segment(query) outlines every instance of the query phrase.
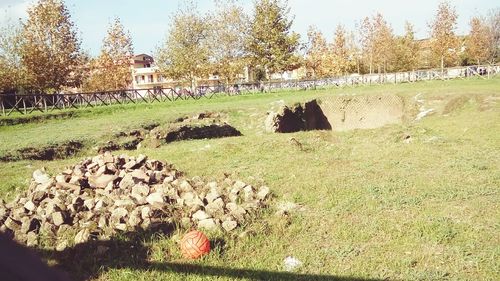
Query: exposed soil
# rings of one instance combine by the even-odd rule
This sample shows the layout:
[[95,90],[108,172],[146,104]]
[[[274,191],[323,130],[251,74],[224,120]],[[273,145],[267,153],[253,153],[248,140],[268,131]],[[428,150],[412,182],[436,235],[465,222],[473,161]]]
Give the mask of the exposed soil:
[[56,144],[44,147],[39,148],[31,147],[19,149],[11,153],[8,153],[0,157],[0,161],[7,161],[30,160],[48,160],[63,159],[74,155],[81,150],[84,146],[82,142],[76,141],[71,141],[64,143],[60,144]]
[[266,120],[266,129],[270,131],[287,133],[305,130],[329,130],[342,131],[354,129],[368,129],[380,127],[389,124],[400,123],[403,119],[405,111],[405,103],[401,97],[394,95],[384,95],[380,96],[341,96],[325,98],[320,101],[313,100],[302,105],[297,105],[291,108],[285,106],[279,112],[270,114]]
[[203,112],[192,116],[183,116],[175,119],[164,125],[157,123],[153,123],[128,132],[121,132],[115,135],[115,139],[107,143],[98,149],[100,152],[109,151],[113,151],[122,149],[127,150],[134,150],[140,147],[158,148],[163,144],[175,141],[194,139],[217,138],[236,136],[241,136],[241,132],[226,123],[227,119],[225,113],[215,112]]
[[283,106],[279,113],[270,113],[266,121],[266,127],[268,131],[272,131],[286,133],[295,132],[305,130],[330,130],[331,126],[328,120],[324,114],[321,108],[316,100],[314,100],[305,103],[304,106],[297,104],[293,107]]
[[235,136],[242,136],[241,132],[231,126],[227,124],[220,125],[212,124],[212,125],[196,127],[197,126],[182,126],[179,128],[168,132],[165,137],[165,142],[169,143],[169,142],[185,140],[196,139],[204,139],[219,138]]
[[56,113],[40,115],[28,116],[26,116],[11,118],[8,117],[0,119],[0,126],[10,126],[19,124],[32,123],[41,122],[45,120],[56,119],[62,119],[71,118],[78,114],[74,112],[63,112],[61,113]]
[[396,95],[381,95],[379,96],[355,96],[333,97],[323,100],[321,106],[333,130],[338,131],[343,131],[355,129],[371,129],[381,127],[390,124],[394,124],[401,123],[403,119],[405,111],[405,105],[402,98]]
[[[157,122],[145,124],[139,128],[126,132],[120,132],[114,135],[112,139],[102,144],[97,150],[101,153],[106,151],[127,150],[134,150],[142,146],[156,148],[166,143],[183,140],[193,139],[216,138],[235,136],[241,136],[241,132],[226,123],[225,114],[216,112],[203,112],[191,117],[184,116],[171,121],[163,125]],[[62,143],[54,144],[42,147],[29,147],[16,150],[0,156],[0,161],[41,160],[47,161],[67,158],[72,156],[83,149],[85,145],[79,141],[70,141]],[[32,116],[31,119],[37,118],[40,116]],[[23,119],[8,119],[11,120],[25,120]],[[40,120],[47,119],[42,117]]]

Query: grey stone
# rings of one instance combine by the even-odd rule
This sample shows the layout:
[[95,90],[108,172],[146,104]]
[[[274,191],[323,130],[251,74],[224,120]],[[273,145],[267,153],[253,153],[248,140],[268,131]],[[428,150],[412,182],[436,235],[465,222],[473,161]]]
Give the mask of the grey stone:
[[94,208],[95,204],[95,199],[91,198],[84,200],[84,205],[88,210],[92,210]]
[[57,189],[63,189],[75,191],[76,190],[80,191],[81,189],[80,185],[76,184],[63,182],[60,182],[56,184]]
[[28,232],[26,236],[27,239],[26,244],[29,247],[33,247],[38,245],[38,236],[35,232],[31,231],[32,232]]
[[121,207],[125,207],[125,208],[133,206],[135,206],[135,204],[133,200],[129,199],[120,199],[122,200],[117,200],[114,202],[114,206]]
[[208,219],[200,220],[198,223],[198,227],[201,228],[208,230],[213,230],[217,228],[217,226],[214,220],[215,219],[210,218]]
[[103,159],[103,156],[101,155],[97,155],[99,156],[96,156],[92,158],[92,162],[96,163],[100,166],[103,166],[105,163]]
[[212,188],[209,193],[205,196],[205,198],[207,201],[209,203],[219,198],[220,197],[220,193],[218,192],[216,188]]
[[117,208],[112,211],[111,216],[112,219],[119,220],[127,216],[128,214],[128,212],[125,208],[121,207],[119,208]]
[[195,197],[194,193],[192,192],[185,192],[181,194],[180,198],[186,201],[192,201]]
[[21,225],[20,232],[24,234],[27,234],[28,232],[38,230],[41,224],[39,220],[34,218],[26,217],[24,217],[21,222]]
[[57,226],[59,226],[65,223],[65,215],[61,212],[53,212],[51,216],[53,224]]
[[34,191],[32,194],[31,199],[34,203],[38,204],[39,203],[47,197],[47,192],[43,191]]
[[181,182],[179,186],[179,190],[182,192],[192,192],[193,190],[193,188],[189,182],[185,180],[181,181]]
[[105,173],[107,169],[106,166],[100,166],[97,170],[95,174],[96,177],[99,177]]
[[7,228],[15,232],[19,230],[21,227],[21,223],[19,221],[15,220],[10,217],[9,217],[5,220],[4,224]]
[[205,206],[205,209],[207,213],[214,217],[223,215],[224,213],[224,203],[222,199],[220,198],[217,199],[210,203]]
[[111,182],[117,178],[118,177],[114,175],[104,174],[103,175],[96,177],[91,177],[89,178],[89,182],[91,185],[92,186],[99,188],[104,188]]
[[251,212],[259,209],[261,205],[259,200],[250,200],[252,201],[248,201],[242,204],[242,206],[247,212]]
[[71,177],[68,183],[73,184],[78,184],[83,178],[82,176],[78,175],[75,175],[71,176]]
[[151,219],[147,218],[146,220],[145,218],[141,224],[141,228],[145,230],[146,230],[150,227],[151,223]]
[[149,194],[146,198],[146,200],[150,205],[157,206],[163,206],[165,202],[164,201],[163,197],[163,193],[159,192]]
[[129,170],[136,166],[136,164],[137,164],[135,160],[130,160],[130,161],[126,163],[123,167],[124,168]]
[[231,221],[224,221],[222,224],[222,228],[228,232],[229,232],[233,230],[237,227],[237,222],[235,221],[229,220]]
[[247,184],[239,180],[238,180],[234,182],[233,187],[238,190],[239,190],[243,189],[246,185]]
[[150,179],[150,177],[141,169],[135,169],[137,170],[133,170],[131,174],[133,178],[133,179],[141,181],[145,183],[148,183]]
[[127,224],[123,223],[116,223],[114,226],[114,228],[118,230],[125,231],[127,230]]
[[148,186],[143,184],[137,184],[132,187],[132,191],[131,192],[133,196],[139,198],[148,196],[150,191]]
[[67,175],[61,174],[57,175],[55,178],[56,182],[67,182]]
[[48,182],[50,179],[50,177],[44,170],[38,169],[34,171],[32,176],[36,183],[40,184],[44,184]]
[[135,182],[131,174],[126,174],[122,179],[119,184],[119,188],[122,189],[128,189],[134,186],[135,184]]
[[136,163],[138,164],[142,164],[147,158],[148,157],[142,154],[139,154],[137,158],[136,159]]
[[242,222],[245,220],[246,210],[242,207],[236,204],[231,202],[226,204],[226,208],[229,210],[229,214],[230,214],[234,217],[240,222]]
[[176,178],[172,175],[169,175],[165,177],[163,181],[164,184],[173,182],[175,179]]
[[28,201],[24,204],[24,208],[29,211],[33,212],[36,208],[36,207],[33,201],[30,200]]
[[198,221],[207,219],[211,217],[210,215],[209,215],[205,212],[201,210],[199,210],[193,214],[192,217],[193,219]]
[[128,221],[128,225],[132,227],[135,227],[141,224],[142,220],[141,219],[137,213],[132,213],[134,214],[131,214]]
[[106,151],[103,156],[102,159],[105,164],[110,163],[114,163],[115,160],[112,154],[108,151]]
[[270,191],[269,187],[265,186],[262,186],[259,190],[257,194],[257,199],[261,200],[265,200],[268,195],[269,195]]
[[160,171],[153,171],[150,176],[149,182],[150,184],[161,183],[162,181],[163,173]]
[[84,243],[88,241],[90,237],[90,232],[88,229],[84,228],[77,233],[74,239],[75,244],[79,244]]
[[102,208],[106,206],[106,205],[102,199],[98,199],[100,200],[97,200],[96,205],[95,203],[94,209],[97,211],[101,210]]
[[64,241],[61,241],[57,244],[55,249],[60,252],[64,251],[68,246],[68,244],[66,240],[62,240]]
[[248,185],[243,188],[244,197],[245,201],[249,201],[254,199],[255,192],[254,194],[253,187],[250,185]]
[[103,229],[107,226],[108,222],[108,221],[105,216],[101,216],[98,221],[98,228]]
[[54,179],[50,179],[44,183],[36,185],[35,191],[47,191],[55,184],[55,180]]
[[144,206],[143,208],[142,206],[141,213],[141,218],[144,219],[142,220],[147,219],[151,217],[151,208],[148,206]]

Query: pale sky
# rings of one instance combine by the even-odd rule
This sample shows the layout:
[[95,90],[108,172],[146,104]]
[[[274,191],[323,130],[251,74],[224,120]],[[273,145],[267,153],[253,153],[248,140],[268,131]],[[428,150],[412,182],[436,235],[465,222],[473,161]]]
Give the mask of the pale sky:
[[[66,4],[79,33],[82,43],[82,47],[92,55],[98,55],[109,22],[115,17],[119,17],[126,28],[130,31],[133,41],[135,53],[145,53],[154,54],[157,47],[161,45],[168,32],[171,16],[184,0],[65,0]],[[358,23],[366,16],[371,16],[379,11],[391,25],[396,34],[402,34],[405,20],[410,21],[415,27],[417,38],[424,38],[429,36],[429,31],[427,25],[435,15],[439,0],[415,0],[411,1],[397,0],[288,0],[291,13],[294,17],[293,30],[301,34],[301,39],[305,42],[308,26],[314,25],[320,29],[329,41],[332,37],[337,24],[342,24],[349,30],[355,30]],[[468,22],[472,16],[485,15],[489,10],[500,7],[500,2],[496,0],[450,0],[451,4],[455,6],[459,16],[457,34],[467,34],[469,29]],[[8,21],[15,21],[19,18],[26,18],[26,8],[36,1],[30,0],[0,0],[0,26],[5,26]],[[206,12],[214,8],[213,0],[194,0],[201,12]],[[248,13],[252,12],[253,0],[240,0]]]

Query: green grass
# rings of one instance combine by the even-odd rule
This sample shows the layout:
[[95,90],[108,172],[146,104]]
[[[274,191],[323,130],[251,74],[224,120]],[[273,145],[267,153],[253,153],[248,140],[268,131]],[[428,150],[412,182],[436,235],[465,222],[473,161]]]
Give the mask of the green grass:
[[[151,157],[172,163],[189,176],[218,177],[228,173],[245,180],[266,182],[275,195],[273,205],[263,216],[234,234],[211,233],[210,238],[224,240],[209,256],[194,262],[182,260],[175,240],[182,230],[167,234],[143,234],[136,240],[126,237],[117,237],[109,259],[102,261],[92,253],[79,255],[71,270],[82,275],[90,271],[97,280],[230,280],[280,279],[297,280],[331,280],[331,276],[401,280],[500,280],[500,211],[499,207],[500,167],[500,78],[489,80],[463,80],[300,92],[283,92],[149,105],[115,106],[105,109],[83,110],[71,119],[52,119],[41,122],[0,127],[0,153],[28,146],[41,146],[73,139],[84,139],[91,144],[105,140],[114,133],[152,122],[165,122],[186,114],[192,115],[202,111],[223,111],[228,113],[228,121],[243,133],[243,137],[178,142],[164,145],[157,149],[141,149],[128,154],[144,153]],[[286,134],[264,133],[263,122],[272,102],[283,99],[287,104],[319,97],[342,94],[381,94],[394,93],[411,98],[420,93],[422,98],[446,113],[432,115],[419,121],[369,130],[357,130],[345,132],[315,131]],[[74,158],[51,162],[27,161],[0,163],[0,196],[9,199],[26,188],[32,171],[44,165],[52,174],[94,153],[90,148]],[[275,217],[274,204],[282,201],[292,201],[304,207],[285,218]],[[281,274],[283,260],[288,254],[304,262],[295,274],[287,275]],[[483,102],[488,96],[496,96],[497,102],[484,109]],[[303,144],[303,151],[289,142],[291,136]],[[402,142],[402,135],[411,135],[413,141],[408,144]],[[450,101],[459,96],[470,97],[464,101]],[[236,237],[244,231],[252,233],[244,238]]]

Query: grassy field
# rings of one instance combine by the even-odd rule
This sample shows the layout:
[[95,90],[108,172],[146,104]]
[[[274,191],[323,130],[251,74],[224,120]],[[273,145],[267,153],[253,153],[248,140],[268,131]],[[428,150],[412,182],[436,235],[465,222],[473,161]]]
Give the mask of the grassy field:
[[[500,78],[489,80],[462,80],[295,92],[282,92],[170,103],[121,106],[76,111],[73,117],[0,127],[0,154],[30,146],[36,147],[73,140],[81,140],[89,147],[73,158],[55,161],[30,161],[0,162],[0,197],[9,200],[27,187],[32,171],[43,166],[53,174],[85,157],[96,154],[94,146],[112,138],[113,134],[155,122],[165,123],[178,117],[206,111],[226,112],[229,123],[241,131],[243,137],[177,142],[164,145],[159,148],[123,152],[133,155],[141,153],[171,163],[189,176],[220,177],[225,173],[244,180],[265,182],[274,194],[272,206],[257,220],[233,234],[209,233],[209,237],[215,241],[215,249],[203,259],[191,262],[182,259],[175,241],[184,230],[175,230],[170,234],[138,234],[134,237],[122,236],[114,238],[111,254],[105,258],[83,251],[74,256],[70,268],[73,274],[99,280],[303,280],[350,280],[354,278],[404,280],[500,280],[500,274]],[[418,94],[428,107],[439,108],[438,112],[419,121],[369,130],[355,130],[346,132],[314,131],[285,134],[264,133],[263,122],[273,102],[283,99],[287,104],[342,94],[391,94],[397,94],[411,99]],[[301,206],[287,217],[273,215],[280,202],[293,202]],[[283,259],[290,255],[302,261],[302,266],[292,273],[283,273]],[[292,137],[302,143],[302,150],[289,141]],[[408,134],[412,140],[409,144],[402,141]],[[49,263],[57,263],[49,252]],[[249,235],[237,237],[244,232]]]

